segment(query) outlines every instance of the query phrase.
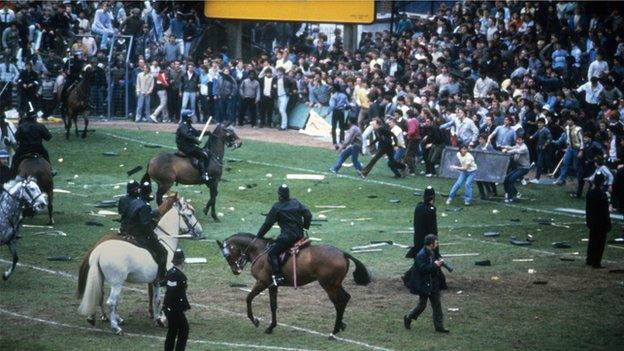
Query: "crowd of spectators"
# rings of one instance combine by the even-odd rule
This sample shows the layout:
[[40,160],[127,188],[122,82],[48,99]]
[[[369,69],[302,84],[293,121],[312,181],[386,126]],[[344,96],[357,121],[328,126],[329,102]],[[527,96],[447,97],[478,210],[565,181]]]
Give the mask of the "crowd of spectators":
[[[506,201],[513,201],[520,196],[512,185],[525,178],[531,168],[536,170],[531,183],[543,182],[542,175],[558,170],[557,184],[562,185],[574,174],[577,188],[570,196],[581,197],[584,186],[598,167],[613,174],[606,183],[616,207],[624,207],[624,169],[624,97],[622,93],[624,72],[624,19],[616,7],[605,16],[591,11],[591,3],[498,1],[492,2],[456,2],[453,6],[440,5],[438,12],[425,16],[400,15],[392,31],[362,33],[355,51],[345,50],[340,29],[329,36],[312,27],[271,23],[255,24],[254,33],[269,50],[249,60],[231,57],[227,47],[199,52],[194,48],[206,20],[177,2],[79,2],[5,4],[0,13],[3,55],[0,65],[2,82],[16,85],[22,101],[36,100],[42,106],[53,97],[64,63],[77,55],[100,69],[98,84],[106,84],[108,73],[113,97],[120,96],[127,82],[131,90],[131,117],[137,122],[178,122],[181,110],[188,109],[199,123],[212,116],[216,122],[286,129],[294,106],[301,103],[315,109],[326,107],[332,120],[333,143],[338,148],[343,141],[347,118],[353,118],[362,132],[364,154],[375,150],[375,130],[370,123],[377,119],[395,134],[392,171],[399,177],[418,173],[417,166],[424,163],[424,176],[436,175],[443,148],[450,145],[512,153],[513,157],[505,185]],[[133,37],[133,45],[124,52],[112,51],[112,63],[106,63],[111,45],[123,44],[128,35]],[[482,199],[497,193],[494,184],[478,183]],[[130,56],[131,72],[126,83],[123,70],[126,53]],[[96,88],[93,105],[103,105],[104,94]],[[0,95],[4,108],[11,94]]]

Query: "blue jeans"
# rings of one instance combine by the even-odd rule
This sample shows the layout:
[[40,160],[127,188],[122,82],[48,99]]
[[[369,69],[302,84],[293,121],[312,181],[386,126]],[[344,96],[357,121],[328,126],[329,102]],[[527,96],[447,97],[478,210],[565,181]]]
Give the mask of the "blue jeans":
[[515,186],[516,181],[520,179],[529,172],[529,168],[518,168],[508,172],[504,180],[504,188],[508,199],[514,199],[518,193],[518,192]]
[[235,123],[236,119],[233,109],[234,99],[231,97],[220,97],[217,101],[218,107],[217,118],[217,122],[220,123],[224,122],[228,123]]
[[280,114],[281,118],[281,123],[280,127],[285,130],[288,126],[287,105],[288,105],[289,97],[288,95],[278,96],[278,110]]
[[563,158],[560,175],[557,181],[560,182],[565,182],[567,177],[570,166],[571,166],[575,169],[578,179],[578,174],[580,171],[578,154],[579,150],[571,149],[573,148],[568,147],[565,152]]
[[115,31],[106,29],[105,30],[99,29],[92,29],[92,32],[101,36],[101,38],[100,49],[104,50],[108,48],[109,42],[111,40],[115,37]]
[[190,102],[190,108],[187,108],[192,111],[192,112],[191,116],[195,116],[196,104],[196,93],[194,92],[188,92],[184,91],[182,96],[182,100],[181,111],[186,109],[187,104]]
[[144,110],[144,114],[143,118],[147,119],[149,116],[151,111],[150,106],[150,95],[147,95],[139,94],[138,98],[135,118],[135,122],[139,122],[142,118],[141,119],[141,114],[142,110]]
[[361,171],[363,166],[359,163],[358,157],[361,151],[361,148],[357,146],[351,145],[343,150],[340,154],[336,162],[332,168],[336,172],[338,172],[345,160],[350,156],[354,167],[356,170]]
[[453,199],[461,187],[465,182],[465,188],[464,201],[468,203],[472,202],[472,184],[476,175],[476,170],[471,172],[465,171],[461,171],[458,178],[452,187],[448,197],[449,201]]

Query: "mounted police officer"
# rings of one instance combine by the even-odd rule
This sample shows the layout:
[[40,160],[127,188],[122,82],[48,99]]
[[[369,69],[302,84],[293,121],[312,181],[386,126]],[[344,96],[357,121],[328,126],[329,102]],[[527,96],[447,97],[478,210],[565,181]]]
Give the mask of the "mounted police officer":
[[181,270],[184,264],[185,257],[182,251],[179,249],[174,252],[172,263],[173,267],[167,271],[165,278],[161,284],[162,286],[166,286],[166,291],[163,303],[163,309],[168,321],[168,330],[165,342],[165,351],[173,351],[175,346],[175,350],[184,350],[186,345],[189,331],[189,326],[184,312],[190,309],[190,305],[187,299],[186,293],[187,287],[187,278]]
[[272,268],[273,274],[272,279],[273,283],[272,286],[277,287],[283,279],[281,266],[279,260],[279,256],[294,245],[298,241],[304,237],[304,229],[309,229],[311,223],[312,215],[308,209],[296,199],[290,197],[288,185],[284,184],[278,188],[278,195],[279,201],[275,203],[267,215],[264,223],[259,230],[257,234],[257,238],[263,238],[265,234],[269,231],[276,221],[279,225],[281,232],[268,252],[268,258]]
[[43,140],[50,141],[52,136],[46,127],[36,121],[36,114],[31,105],[30,111],[21,119],[15,135],[16,141],[18,145],[11,166],[11,173],[13,177],[17,175],[17,171],[20,163],[29,155],[36,154],[42,157],[50,163],[49,155],[43,144]]
[[148,250],[158,265],[158,279],[164,277],[166,266],[167,251],[160,243],[154,232],[158,220],[160,216],[158,209],[153,210],[149,203],[153,199],[151,186],[149,182],[145,182],[140,185],[140,198],[131,202],[127,213],[128,215],[126,228],[129,234],[133,236],[136,240],[138,245]]
[[64,82],[61,96],[63,101],[74,85],[80,78],[83,70],[85,62],[83,58],[82,52],[81,48],[74,51],[74,56],[69,58],[65,63],[63,69],[65,73],[66,77]]
[[119,233],[123,236],[129,235],[128,234],[129,210],[133,201],[140,201],[139,198],[140,184],[134,180],[132,180],[127,183],[127,192],[124,196],[119,199],[117,208],[119,213],[121,217],[120,224],[121,222]]
[[209,157],[203,149],[198,146],[200,142],[198,138],[201,133],[192,126],[192,114],[188,111],[183,111],[181,115],[182,122],[179,126],[176,132],[176,143],[178,150],[182,152],[189,157],[195,158],[199,161],[198,166],[202,181],[208,182],[210,179],[208,173],[208,167]]

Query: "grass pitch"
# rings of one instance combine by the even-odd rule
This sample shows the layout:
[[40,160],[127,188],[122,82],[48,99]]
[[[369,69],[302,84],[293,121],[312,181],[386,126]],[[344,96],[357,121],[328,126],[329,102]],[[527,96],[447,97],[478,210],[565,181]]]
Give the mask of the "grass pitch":
[[[350,272],[345,282],[352,297],[344,317],[349,328],[338,336],[349,340],[328,340],[335,316],[333,306],[317,283],[296,290],[289,288],[279,289],[278,326],[272,336],[262,333],[269,317],[268,295],[261,295],[254,300],[255,314],[264,318],[258,330],[244,317],[246,293],[230,283],[254,284],[248,271],[237,277],[232,275],[214,243],[182,241],[187,257],[207,257],[208,263],[185,266],[189,281],[189,299],[194,305],[189,312],[190,340],[188,350],[264,349],[367,350],[529,350],[614,350],[620,348],[624,317],[624,275],[608,272],[623,266],[624,248],[608,246],[605,250],[605,270],[591,270],[584,265],[587,232],[583,218],[553,212],[554,207],[584,208],[584,201],[570,199],[561,188],[531,185],[520,188],[524,199],[510,206],[497,202],[475,201],[472,207],[464,207],[459,196],[451,206],[444,205],[445,198],[438,196],[438,221],[443,255],[474,253],[479,255],[448,257],[457,270],[447,276],[450,287],[442,299],[449,336],[434,333],[429,308],[408,332],[402,325],[402,316],[417,300],[400,283],[400,275],[412,264],[403,257],[406,249],[385,246],[381,252],[355,254],[374,275],[375,281],[367,287],[355,286]],[[99,130],[86,140],[64,140],[60,129],[53,129],[54,139],[48,146],[57,170],[56,187],[73,193],[55,193],[55,229],[67,233],[67,237],[38,234],[42,228],[22,228],[19,249],[21,265],[8,282],[0,282],[0,350],[131,350],[162,347],[165,330],[156,328],[147,317],[147,295],[125,290],[119,304],[119,312],[126,320],[124,337],[113,336],[106,322],[91,328],[77,312],[76,279],[79,264],[85,251],[102,235],[119,225],[111,219],[92,216],[93,204],[124,192],[127,171],[137,165],[145,166],[152,155],[171,150],[144,148],[143,142],[173,147],[173,134],[109,129]],[[411,222],[414,206],[422,198],[413,194],[432,184],[439,193],[447,193],[452,183],[446,179],[417,177],[395,180],[381,161],[366,180],[357,178],[352,168],[343,168],[338,178],[327,171],[337,156],[333,151],[245,140],[241,149],[226,152],[227,164],[216,205],[223,221],[219,224],[198,213],[207,239],[222,239],[238,231],[256,232],[276,197],[276,190],[288,173],[326,174],[324,182],[290,180],[291,194],[309,207],[317,218],[322,210],[328,221],[312,227],[309,234],[343,250],[375,240],[388,240],[407,245],[411,244]],[[200,208],[208,199],[208,190],[203,186],[173,188]],[[510,246],[511,235],[524,240],[530,233],[536,240],[531,247]],[[538,225],[536,218],[548,218],[569,228]],[[51,262],[47,256],[71,255],[71,262]],[[43,225],[47,220],[44,213],[24,223]],[[552,248],[555,241],[571,242],[572,249]],[[492,260],[491,267],[474,266],[475,260]],[[485,231],[500,231],[499,238],[484,238]],[[8,250],[0,247],[0,259],[9,260]],[[615,222],[610,239],[619,235],[619,223]],[[114,150],[121,155],[109,158],[101,153]],[[102,227],[86,226],[86,221],[101,221]],[[325,205],[345,205],[338,209],[316,208]],[[547,285],[535,285],[534,281],[547,281]],[[9,263],[0,260],[2,271]]]

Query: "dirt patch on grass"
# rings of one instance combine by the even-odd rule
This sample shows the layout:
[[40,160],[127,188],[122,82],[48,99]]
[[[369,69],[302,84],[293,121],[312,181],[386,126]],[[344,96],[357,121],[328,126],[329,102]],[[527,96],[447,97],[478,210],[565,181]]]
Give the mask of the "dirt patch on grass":
[[[295,130],[279,131],[273,128],[252,128],[248,126],[236,127],[236,132],[242,140],[253,140],[284,144],[296,146],[307,146],[328,149],[332,149],[331,142],[323,139],[302,134]],[[92,121],[89,126],[97,129],[97,127],[121,129],[139,131],[154,131],[175,133],[177,126],[175,123],[161,123],[157,124],[151,123],[137,123],[126,121]],[[203,124],[194,124],[195,129],[202,130],[204,126]],[[209,130],[215,128],[212,124]],[[172,135],[171,140],[174,140]]]

